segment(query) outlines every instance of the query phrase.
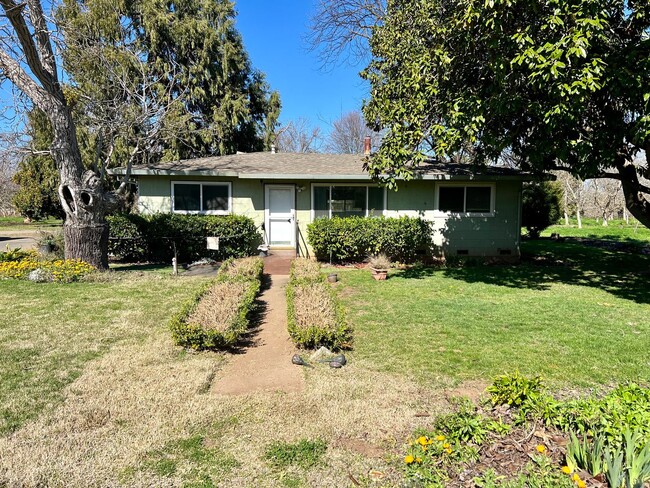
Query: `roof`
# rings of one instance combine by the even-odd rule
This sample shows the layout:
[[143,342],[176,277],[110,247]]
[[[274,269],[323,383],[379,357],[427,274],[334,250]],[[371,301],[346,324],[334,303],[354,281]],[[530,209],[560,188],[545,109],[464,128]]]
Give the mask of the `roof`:
[[[369,174],[363,168],[365,157],[361,155],[306,153],[282,153],[256,152],[214,157],[201,158],[134,166],[131,172],[132,176],[201,176],[236,177],[241,179],[324,180],[370,180]],[[458,164],[445,164],[429,162],[417,167],[415,178],[423,179],[440,180],[455,179],[464,180],[479,179],[483,180],[504,179],[528,179],[530,175],[514,169],[502,167],[494,167],[476,168],[470,165]],[[126,168],[118,168],[108,171],[113,174],[124,174]]]

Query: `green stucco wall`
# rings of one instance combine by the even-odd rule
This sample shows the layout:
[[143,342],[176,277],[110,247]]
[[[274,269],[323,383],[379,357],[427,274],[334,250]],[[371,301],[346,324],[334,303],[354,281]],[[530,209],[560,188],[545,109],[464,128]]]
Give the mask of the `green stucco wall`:
[[[385,215],[394,217],[404,215],[422,217],[434,223],[434,242],[447,256],[465,252],[470,256],[519,256],[520,214],[520,203],[521,181],[494,181],[494,213],[489,216],[476,217],[463,215],[447,216],[435,210],[436,185],[441,183],[432,181],[412,181],[400,183],[398,192],[388,191]],[[296,188],[297,243],[302,256],[308,254],[307,237],[307,226],[311,221],[311,181],[251,180],[231,178],[143,176],[138,180],[139,188],[138,208],[141,213],[171,212],[171,181],[228,181],[232,183],[233,213],[250,216],[260,228],[264,222],[265,184],[293,184]],[[334,184],[346,184],[338,181]]]

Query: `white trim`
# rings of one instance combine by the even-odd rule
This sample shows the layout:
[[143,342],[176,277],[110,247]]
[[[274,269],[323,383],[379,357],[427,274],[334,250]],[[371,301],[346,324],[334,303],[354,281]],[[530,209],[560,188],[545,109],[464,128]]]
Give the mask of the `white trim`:
[[[232,182],[207,182],[199,181],[177,180],[173,180],[170,182],[171,190],[171,212],[178,214],[222,215],[228,215],[232,213],[233,198],[232,195]],[[200,189],[199,201],[201,210],[197,211],[177,210],[175,208],[175,196],[174,188],[176,184],[184,184],[199,185]],[[228,208],[226,211],[220,210],[203,210],[203,186],[226,186],[228,189]]]
[[[474,183],[460,182],[456,183],[448,182],[443,183],[437,183],[434,188],[434,206],[433,217],[436,218],[461,217],[494,217],[496,214],[496,183]],[[464,208],[466,208],[466,192],[467,187],[487,187],[491,188],[490,197],[490,212],[457,212],[443,211],[439,210],[439,189],[442,187],[464,187]]]
[[[270,200],[269,189],[290,189],[292,192],[291,200],[292,202],[291,217],[290,217],[292,225],[291,242],[288,246],[292,247],[296,247],[296,228],[297,224],[296,213],[296,185],[292,184],[264,184],[264,194],[265,206],[264,213],[265,231],[269,239],[268,246],[273,246],[270,241],[271,237]],[[284,247],[280,245],[279,247]]]
[[[331,201],[331,195],[332,187],[366,187],[366,203],[365,216],[369,217],[369,188],[380,188],[380,186],[375,184],[361,183],[350,183],[338,182],[332,183],[311,183],[310,196],[310,220],[312,223],[315,219],[314,196],[314,187],[325,187],[329,188],[329,196],[328,200]],[[383,187],[383,209],[381,209],[381,215],[384,215],[387,210],[387,188]],[[328,209],[328,218],[332,219],[332,214],[331,203]]]

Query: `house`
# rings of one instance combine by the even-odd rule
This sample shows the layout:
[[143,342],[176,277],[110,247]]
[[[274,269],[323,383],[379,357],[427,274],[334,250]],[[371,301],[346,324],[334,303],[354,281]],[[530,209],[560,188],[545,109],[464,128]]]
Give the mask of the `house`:
[[[251,217],[262,229],[267,242],[271,248],[295,249],[299,255],[308,255],[307,225],[316,219],[337,216],[420,216],[435,223],[434,244],[447,255],[518,257],[520,244],[521,188],[528,176],[511,168],[490,167],[477,174],[465,165],[425,165],[419,168],[415,180],[400,182],[398,191],[391,191],[376,185],[363,168],[364,155],[271,153],[259,152],[160,163],[134,167],[131,172],[138,185],[138,209],[142,214],[166,212],[220,215],[235,213]],[[125,168],[118,168],[112,173],[123,174]]]

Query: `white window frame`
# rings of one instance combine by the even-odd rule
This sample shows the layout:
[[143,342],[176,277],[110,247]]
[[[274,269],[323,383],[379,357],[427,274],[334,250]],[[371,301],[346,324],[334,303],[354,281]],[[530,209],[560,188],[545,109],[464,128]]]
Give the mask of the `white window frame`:
[[[496,188],[496,183],[483,183],[461,182],[456,183],[452,182],[446,182],[444,183],[438,183],[435,185],[434,196],[434,217],[488,217],[495,217]],[[491,188],[490,199],[490,212],[458,212],[444,211],[440,210],[439,205],[440,187],[464,187],[464,207],[466,210],[466,197],[467,187],[487,187]]]
[[[172,213],[181,214],[218,215],[228,215],[232,213],[232,182],[212,182],[196,181],[178,180],[176,181],[171,181],[171,207]],[[181,210],[175,210],[175,185],[178,184],[199,185],[200,189],[200,196],[199,194],[201,210],[197,211]],[[228,210],[203,210],[203,186],[226,186],[228,189]]]
[[[331,187],[366,187],[366,213],[365,217],[369,217],[369,193],[368,188],[379,188],[379,186],[365,183],[312,183],[310,192],[311,194],[311,221],[315,221],[314,194],[314,189],[317,187],[330,187],[330,198],[331,196]],[[387,190],[384,186],[383,191],[384,206],[381,210],[381,215],[384,215],[387,210]],[[328,211],[328,219],[332,219],[332,213],[331,202]]]

